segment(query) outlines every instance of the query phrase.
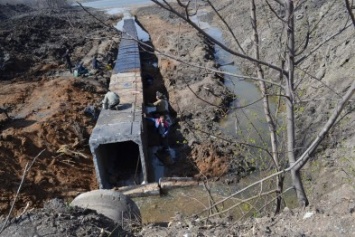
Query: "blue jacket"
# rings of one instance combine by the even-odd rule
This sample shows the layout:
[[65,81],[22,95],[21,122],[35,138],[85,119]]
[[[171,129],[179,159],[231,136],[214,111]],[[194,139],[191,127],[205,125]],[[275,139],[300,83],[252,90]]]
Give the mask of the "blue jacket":
[[164,137],[168,134],[169,128],[169,123],[166,121],[165,120],[163,124],[160,119],[161,118],[145,118],[147,119],[155,123],[154,124],[154,125],[156,129],[157,129],[159,134],[163,137]]

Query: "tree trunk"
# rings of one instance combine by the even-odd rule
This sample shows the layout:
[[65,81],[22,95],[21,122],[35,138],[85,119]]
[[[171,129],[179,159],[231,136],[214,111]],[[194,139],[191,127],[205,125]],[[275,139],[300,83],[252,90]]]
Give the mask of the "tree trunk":
[[[260,80],[259,83],[259,87],[263,97],[263,108],[265,116],[267,122],[270,135],[270,140],[272,148],[272,156],[276,171],[280,171],[278,151],[278,145],[276,131],[275,123],[273,118],[270,112],[270,105],[267,91],[266,86],[264,81]],[[256,11],[255,0],[251,0],[251,21],[253,29],[254,51],[254,55],[255,59],[260,60],[260,45],[258,32],[257,25],[257,18]],[[282,199],[281,195],[283,187],[283,180],[282,175],[278,175],[276,178],[277,189],[276,196],[277,194],[275,213],[279,213],[281,208],[281,203]],[[258,79],[264,79],[264,73],[262,68],[259,63],[255,63],[257,69]]]
[[[285,6],[287,25],[286,29],[287,31],[287,40],[288,38],[287,56],[288,72],[286,86],[286,98],[287,128],[287,153],[290,166],[291,166],[296,162],[295,155],[295,129],[294,106],[294,62],[295,52],[294,13],[294,9],[293,0],[285,0]],[[309,203],[306,195],[304,189],[301,178],[300,170],[292,169],[291,172],[291,176],[298,200],[300,206],[307,206]]]

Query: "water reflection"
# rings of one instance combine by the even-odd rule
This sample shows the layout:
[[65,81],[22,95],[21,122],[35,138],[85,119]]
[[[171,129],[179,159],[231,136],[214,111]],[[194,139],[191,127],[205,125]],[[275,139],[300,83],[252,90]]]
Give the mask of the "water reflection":
[[[216,213],[216,208],[211,209],[210,211],[202,212],[208,208],[214,203],[222,200],[241,189],[259,180],[261,176],[265,177],[269,173],[263,172],[258,174],[253,174],[243,179],[237,184],[228,185],[220,182],[214,182],[208,183],[204,186],[203,184],[186,188],[179,188],[171,190],[165,195],[153,197],[133,198],[140,209],[144,223],[154,223],[169,222],[178,214],[187,217],[197,214],[202,218]],[[244,217],[259,216],[268,211],[273,211],[274,205],[273,199],[274,195],[259,197],[259,194],[274,189],[274,185],[273,180],[269,180],[248,190],[225,201],[217,206],[218,211],[221,213],[221,217],[231,217],[235,220]],[[298,203],[292,190],[283,195],[284,201],[283,205],[286,205],[291,208],[296,207]],[[285,180],[285,185],[287,188],[290,184],[290,178],[287,176]],[[258,197],[254,199],[249,199],[252,197]],[[205,187],[211,191],[209,193]]]

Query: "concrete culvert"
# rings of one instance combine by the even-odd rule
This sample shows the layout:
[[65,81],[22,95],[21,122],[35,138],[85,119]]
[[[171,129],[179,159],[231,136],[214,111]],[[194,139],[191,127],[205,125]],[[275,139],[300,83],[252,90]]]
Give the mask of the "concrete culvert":
[[95,152],[97,158],[99,159],[98,164],[100,164],[100,171],[102,186],[105,189],[109,189],[115,187],[134,185],[140,184],[142,181],[142,167],[140,158],[139,147],[137,144],[131,141],[123,141],[125,142],[120,142],[103,144],[99,145]]
[[141,224],[141,216],[140,211],[138,207],[132,199],[117,191],[111,190],[105,190],[101,189],[99,190],[94,190],[89,192],[83,193],[78,196],[71,202],[70,206],[77,206],[82,208],[94,210],[103,215],[111,219],[117,223],[127,225],[137,224]]

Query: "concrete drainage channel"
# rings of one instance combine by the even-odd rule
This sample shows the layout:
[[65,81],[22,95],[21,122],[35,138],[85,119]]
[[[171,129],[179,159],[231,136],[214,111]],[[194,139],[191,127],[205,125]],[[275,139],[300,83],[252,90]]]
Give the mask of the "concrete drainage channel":
[[123,31],[115,66],[113,70],[109,86],[109,90],[117,93],[120,97],[120,108],[117,110],[102,110],[90,138],[89,143],[93,158],[97,178],[100,189],[85,193],[78,196],[72,201],[71,205],[96,210],[97,212],[106,216],[118,223],[122,223],[123,219],[141,221],[140,211],[134,202],[128,197],[120,192],[113,190],[106,190],[118,186],[127,186],[135,184],[143,184],[148,182],[146,158],[146,148],[144,126],[142,118],[143,98],[143,90],[141,76],[141,69],[137,32],[134,18],[126,16],[123,20]]
[[120,96],[121,103],[119,110],[102,110],[90,138],[89,143],[93,158],[97,178],[100,189],[81,194],[72,201],[71,205],[96,210],[97,212],[106,216],[118,223],[122,223],[123,219],[141,222],[141,215],[139,209],[130,197],[135,197],[138,192],[140,196],[160,195],[162,187],[176,186],[175,187],[195,185],[199,183],[188,178],[161,178],[158,183],[154,183],[148,184],[148,167],[154,164],[148,164],[148,153],[145,124],[142,115],[144,103],[141,70],[141,62],[138,45],[137,26],[140,33],[142,31],[134,18],[126,14],[122,21],[116,25],[121,25],[123,29],[123,33],[115,66],[113,70],[109,86],[109,90],[115,92]]

